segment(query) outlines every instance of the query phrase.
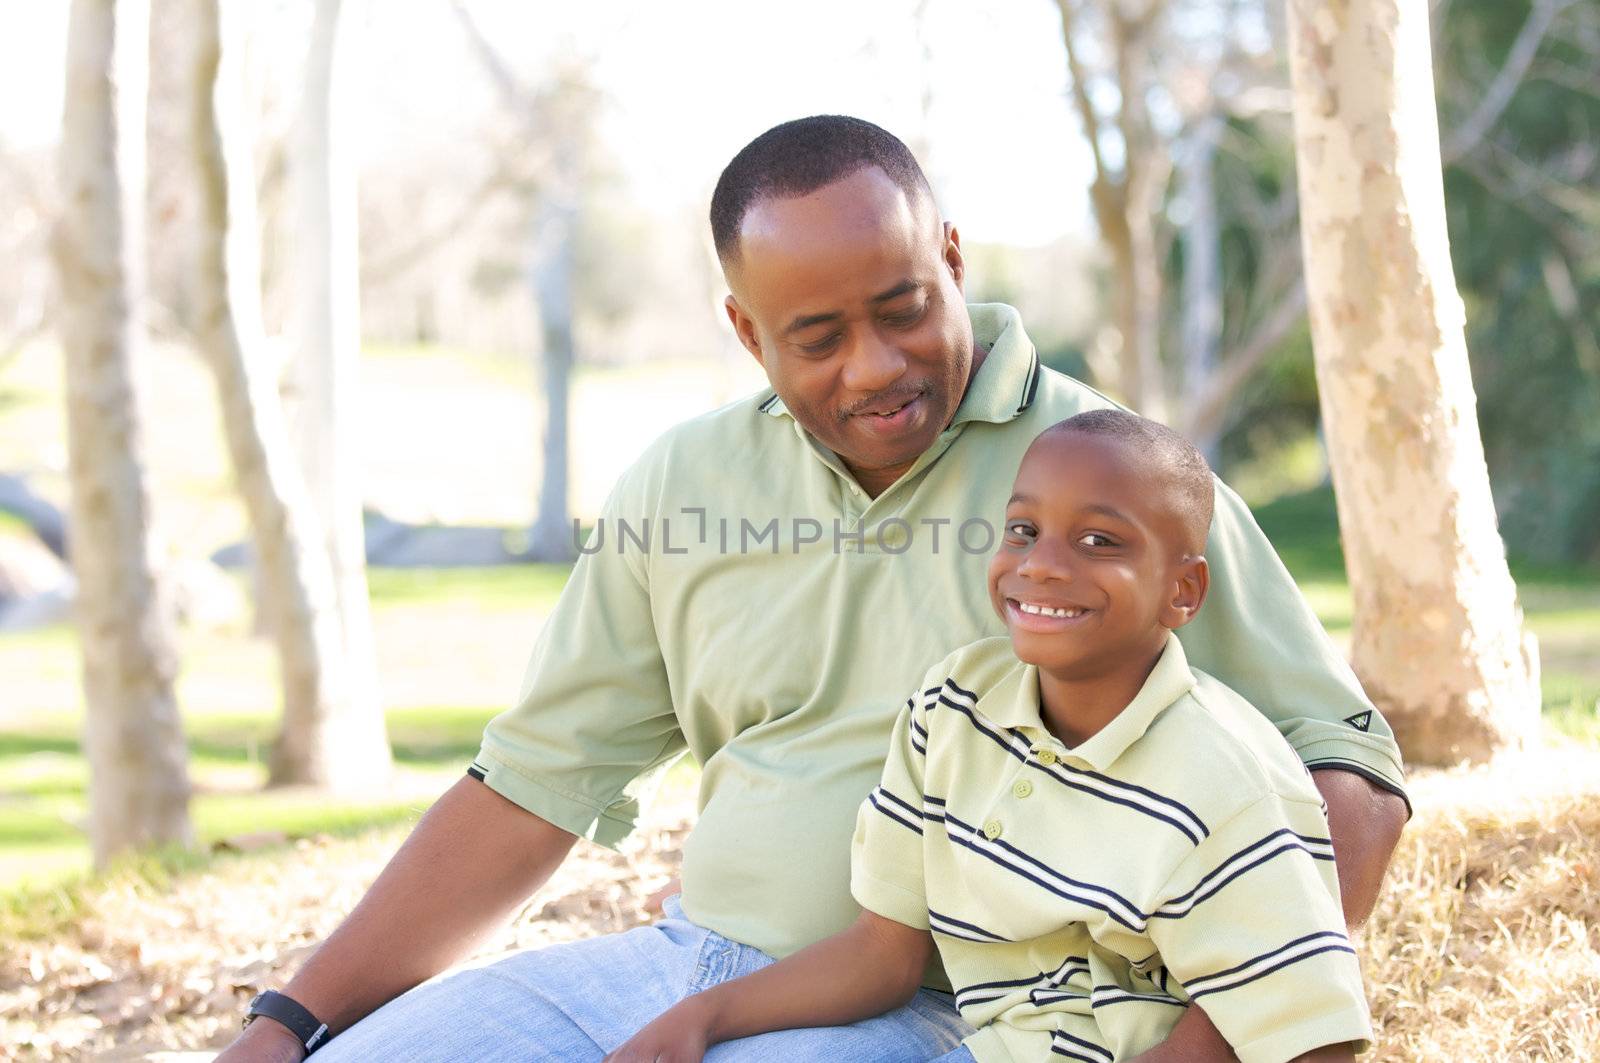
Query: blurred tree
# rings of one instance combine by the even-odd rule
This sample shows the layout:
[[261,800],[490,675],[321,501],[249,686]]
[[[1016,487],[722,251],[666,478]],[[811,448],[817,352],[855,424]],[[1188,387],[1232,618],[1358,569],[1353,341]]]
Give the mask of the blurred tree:
[[144,342],[140,313],[143,222],[143,127],[147,73],[148,6],[140,0],[74,0],[70,13],[59,176],[65,204],[55,230],[54,253],[61,291],[61,338],[67,390],[67,427],[71,490],[71,558],[78,582],[77,617],[83,662],[86,713],[84,741],[90,766],[90,834],[96,865],[103,866],[119,849],[192,840],[185,744],[173,691],[176,657],[168,610],[157,577],[141,454],[140,417],[131,368]]
[[1354,601],[1352,663],[1410,759],[1428,764],[1481,759],[1524,742],[1538,727],[1537,646],[1523,631],[1521,611],[1495,524],[1465,344],[1463,311],[1450,264],[1425,5],[1409,0],[1353,0],[1341,6],[1291,0],[1289,12],[1302,235],[1317,374],[1346,560]]
[[569,561],[575,550],[569,498],[570,441],[569,416],[571,373],[577,358],[574,327],[579,237],[582,229],[583,186],[590,175],[595,151],[599,95],[581,62],[569,62],[538,92],[526,89],[463,4],[457,1],[454,10],[505,107],[517,118],[524,141],[532,148],[517,182],[530,204],[528,279],[539,312],[545,412],[541,486],[527,554],[540,561]]
[[[1110,264],[1108,283],[1112,328],[1087,352],[1091,376],[1142,412],[1174,424],[1214,459],[1241,388],[1303,322],[1304,290],[1290,239],[1294,221],[1293,193],[1269,181],[1220,182],[1216,174],[1229,153],[1252,153],[1261,137],[1286,144],[1288,99],[1276,50],[1271,5],[1254,0],[1058,0],[1074,106],[1094,163],[1090,202]],[[1242,262],[1228,248],[1242,240],[1247,252]],[[1172,292],[1163,281],[1168,274],[1182,279]]]
[[1468,308],[1468,334],[1484,441],[1504,535],[1518,556],[1554,561],[1600,560],[1600,343],[1600,73],[1600,4],[1578,0],[1452,0],[1441,7],[1436,39],[1441,124],[1445,127],[1446,201],[1457,273]]
[[196,340],[214,370],[229,454],[250,522],[268,626],[277,647],[283,696],[283,723],[271,760],[273,780],[356,790],[381,782],[392,767],[382,716],[351,684],[350,661],[343,645],[333,571],[321,529],[292,447],[271,360],[265,356],[259,292],[260,272],[253,170],[239,74],[238,0],[191,0],[189,16],[194,52],[190,126],[199,187],[198,247],[193,266],[193,311]]
[[357,775],[386,771],[388,760],[369,607],[360,472],[361,448],[355,405],[359,383],[360,331],[357,225],[355,176],[348,154],[354,143],[348,120],[346,7],[340,0],[315,0],[295,133],[293,163],[297,200],[296,263],[290,368],[286,384],[292,398],[291,417],[301,467],[331,563],[341,638],[342,723],[361,736],[359,748],[320,749],[327,737],[296,733],[296,724],[287,718],[275,752],[273,774],[275,781],[324,781],[324,771],[311,765],[337,755],[342,765],[354,758],[367,764]]

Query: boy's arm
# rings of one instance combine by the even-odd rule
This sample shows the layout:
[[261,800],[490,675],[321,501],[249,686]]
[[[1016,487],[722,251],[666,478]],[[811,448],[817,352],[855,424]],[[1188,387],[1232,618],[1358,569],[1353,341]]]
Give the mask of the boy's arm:
[[782,1029],[844,1025],[884,1013],[908,1001],[918,988],[933,947],[930,933],[864,911],[849,928],[753,974],[692,995],[650,1023],[605,1059],[612,1063],[697,1063],[712,1044]]

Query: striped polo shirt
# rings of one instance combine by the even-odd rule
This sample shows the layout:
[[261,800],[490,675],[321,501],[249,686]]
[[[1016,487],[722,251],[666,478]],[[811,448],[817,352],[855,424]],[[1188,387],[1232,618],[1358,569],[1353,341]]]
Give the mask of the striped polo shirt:
[[1181,643],[1173,636],[1137,697],[1101,731],[1073,748],[1063,745],[1041,723],[1037,669],[1016,660],[1008,637],[993,637],[960,649],[932,669],[898,716],[882,781],[859,809],[853,848],[852,893],[863,907],[907,925],[931,930],[963,1016],[978,1030],[966,1043],[980,1063],[1058,1058],[1100,1063],[1128,1058],[1164,1040],[1190,1002],[1201,1005],[1244,1063],[1279,1063],[1326,1044],[1371,1040],[1371,1030],[1356,956],[1346,936],[1324,806],[1304,766],[1275,728],[1238,693],[1188,664]]

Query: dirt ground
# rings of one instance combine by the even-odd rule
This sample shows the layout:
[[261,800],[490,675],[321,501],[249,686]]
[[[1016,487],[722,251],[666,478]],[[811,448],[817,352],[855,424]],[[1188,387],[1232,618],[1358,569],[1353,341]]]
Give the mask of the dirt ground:
[[[1384,895],[1361,943],[1378,1039],[1371,1061],[1580,1060],[1600,1058],[1600,753],[1576,750],[1511,758],[1488,768],[1416,775],[1411,788],[1417,811],[1395,857]],[[244,1004],[257,989],[279,984],[354,903],[405,833],[395,830],[353,841],[310,839],[297,842],[293,855],[233,857],[161,894],[122,886],[95,897],[90,911],[48,942],[0,943],[0,1059],[163,1058],[166,1052],[215,1048],[231,1038]],[[680,797],[655,807],[621,854],[582,844],[539,897],[483,950],[497,952],[620,930],[646,922],[643,900],[672,877],[691,811]]]

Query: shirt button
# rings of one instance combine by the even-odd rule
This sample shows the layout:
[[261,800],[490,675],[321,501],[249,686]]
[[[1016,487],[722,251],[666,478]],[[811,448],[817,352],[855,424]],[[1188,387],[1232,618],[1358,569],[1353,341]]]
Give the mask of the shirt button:
[[1037,755],[1040,763],[1046,765],[1053,765],[1057,759],[1056,753],[1052,749],[1044,748],[1039,751]]
[[1002,825],[998,819],[991,819],[984,824],[983,831],[986,838],[993,840],[999,837],[1002,832]]
[[1028,779],[1019,779],[1013,784],[1012,791],[1014,796],[1020,799],[1030,796],[1033,791],[1033,784]]

